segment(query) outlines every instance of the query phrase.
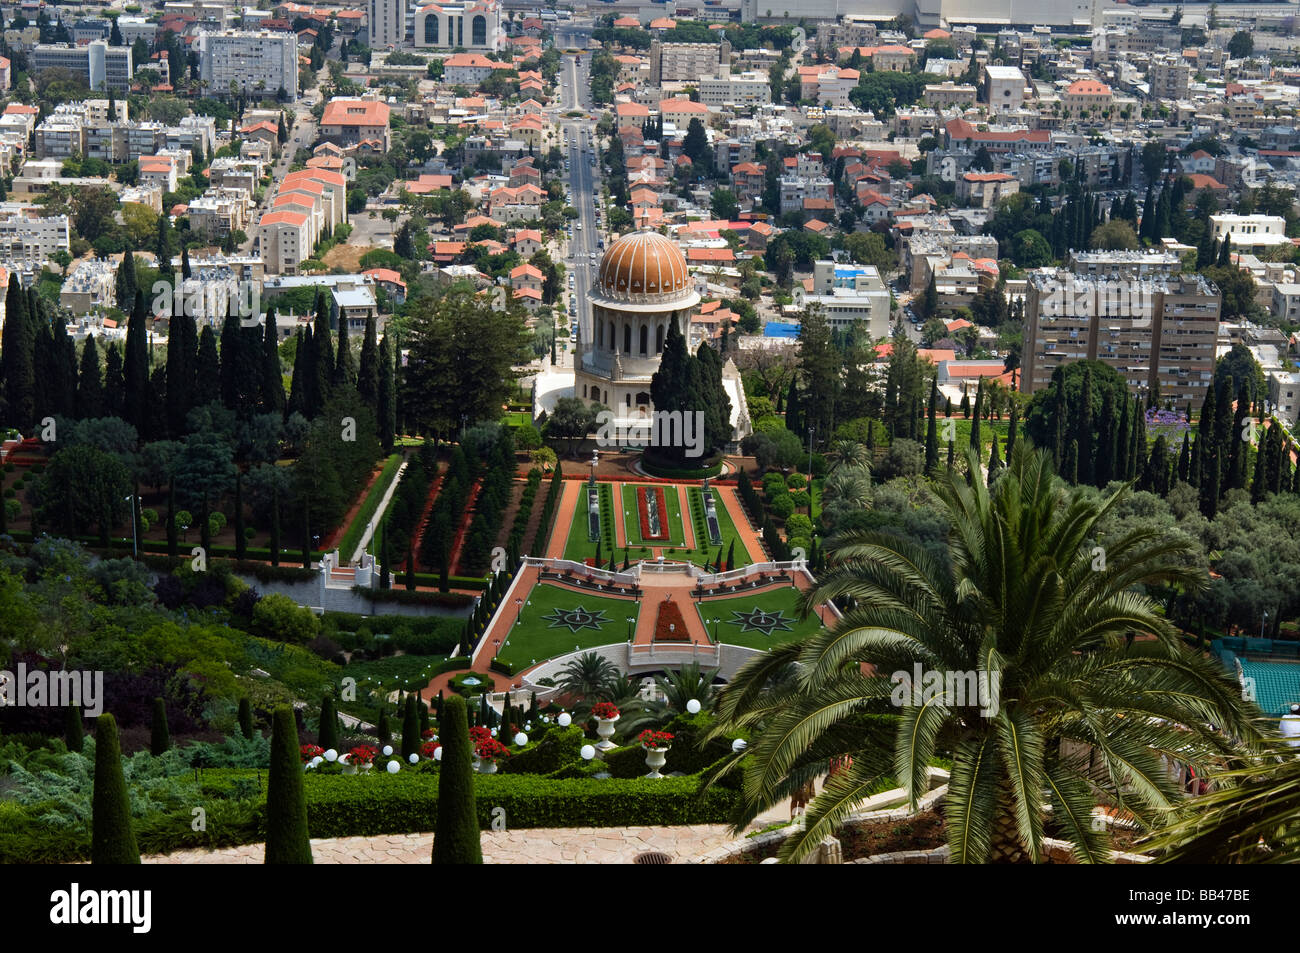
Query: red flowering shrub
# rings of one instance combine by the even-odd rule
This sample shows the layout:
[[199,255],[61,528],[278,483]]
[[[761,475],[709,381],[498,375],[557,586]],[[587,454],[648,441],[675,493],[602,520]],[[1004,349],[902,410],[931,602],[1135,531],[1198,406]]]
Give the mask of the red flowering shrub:
[[377,748],[368,745],[356,746],[349,751],[349,763],[356,765],[361,765],[372,764],[377,753]]
[[[669,540],[669,527],[666,509],[664,492],[659,486],[650,488],[638,488],[636,494],[639,515],[641,536],[646,540]],[[646,497],[647,492],[654,494],[659,522],[659,532],[653,533],[650,525]]]
[[430,759],[434,759],[436,751],[441,747],[441,743],[436,741],[426,741],[421,748],[421,752],[424,757]]
[[647,729],[638,735],[638,741],[644,748],[652,750],[667,750],[671,745],[674,736],[670,733],[651,729]]
[[492,739],[490,729],[482,725],[469,728],[469,735],[475,747],[484,742]]
[[690,638],[682,611],[675,601],[661,601],[658,607],[658,612],[653,640],[657,642],[689,642]]
[[476,754],[480,760],[495,762],[502,760],[510,755],[509,750],[500,742],[493,738],[489,738],[475,746]]
[[307,744],[300,747],[300,756],[303,763],[307,763],[317,757],[323,757],[324,753],[324,749],[314,744]]
[[612,702],[600,702],[593,705],[591,712],[593,717],[601,719],[612,719],[620,717],[620,710]]

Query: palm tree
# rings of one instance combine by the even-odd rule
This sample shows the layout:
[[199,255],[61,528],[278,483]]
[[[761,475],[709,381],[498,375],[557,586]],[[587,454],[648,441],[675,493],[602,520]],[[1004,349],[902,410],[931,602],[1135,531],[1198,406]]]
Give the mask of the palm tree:
[[[633,700],[631,716],[625,705],[619,704],[622,716],[619,723],[620,737],[627,739],[650,727],[660,727],[679,715],[688,713],[687,705],[692,699],[700,702],[702,712],[710,710],[714,705],[713,681],[717,674],[717,669],[702,670],[698,662],[692,662],[675,671],[669,671],[666,677],[655,677],[655,684],[662,698],[651,701]],[[635,678],[636,692],[640,690],[640,680]]]
[[607,659],[595,652],[586,652],[571,661],[560,670],[556,683],[563,693],[582,705],[611,698],[617,692],[621,676],[617,667]]
[[871,453],[864,444],[854,440],[837,440],[832,445],[827,455],[835,461],[832,471],[836,468],[844,466],[854,466],[869,467],[871,462]]
[[[1104,798],[1152,829],[1166,821],[1181,791],[1166,767],[1173,760],[1193,764],[1201,774],[1233,752],[1228,738],[1255,736],[1239,691],[1213,664],[1187,651],[1155,602],[1134,587],[1151,584],[1202,585],[1185,542],[1142,528],[1105,541],[1104,561],[1095,552],[1097,526],[1127,490],[1097,502],[1056,482],[1047,457],[1021,441],[1005,473],[986,489],[975,453],[967,452],[968,475],[952,473],[936,489],[950,520],[949,561],[943,563],[909,540],[872,532],[851,532],[831,542],[836,564],[821,584],[805,596],[805,609],[832,599],[850,606],[841,623],[747,663],[723,692],[711,737],[749,728],[755,739],[748,748],[736,829],[825,769],[829,758],[849,754],[853,767],[830,781],[808,810],[806,825],[782,847],[786,861],[805,856],[865,797],[892,778],[908,792],[913,809],[928,787],[928,767],[941,752],[954,761],[943,810],[952,861],[1042,860],[1048,803],[1057,835],[1069,840],[1079,862],[1105,861],[1108,837],[1091,823],[1092,808]],[[953,689],[915,697],[909,683],[914,668],[950,679],[959,675],[989,687],[973,699]],[[766,691],[770,678],[794,661],[801,667],[797,689]],[[1134,632],[1155,636],[1135,642]]]

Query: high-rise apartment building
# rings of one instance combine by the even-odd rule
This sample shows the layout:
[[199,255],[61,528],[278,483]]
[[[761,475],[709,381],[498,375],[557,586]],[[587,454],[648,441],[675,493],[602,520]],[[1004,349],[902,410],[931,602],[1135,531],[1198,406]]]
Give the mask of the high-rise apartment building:
[[242,92],[273,96],[283,89],[290,102],[296,100],[298,91],[298,60],[297,37],[289,33],[266,31],[224,31],[220,32],[201,32],[195,40],[200,59],[200,80],[205,83],[209,96],[228,97],[233,85]]
[[1135,394],[1156,389],[1161,399],[1199,403],[1214,373],[1221,302],[1219,289],[1199,275],[1181,272],[1181,260],[1171,253],[1117,252],[1075,252],[1063,268],[1038,269],[1028,276],[1020,389],[1032,393],[1049,386],[1054,369],[1080,359],[1099,360],[1115,368]]
[[85,79],[89,89],[99,91],[107,88],[117,91],[125,91],[129,89],[133,72],[131,46],[112,47],[104,40],[97,40],[80,47],[64,44],[39,44],[34,47],[31,56],[31,70],[37,72],[51,68],[66,69]]
[[381,50],[400,46],[406,38],[406,0],[369,0],[368,4],[369,44],[372,48]]

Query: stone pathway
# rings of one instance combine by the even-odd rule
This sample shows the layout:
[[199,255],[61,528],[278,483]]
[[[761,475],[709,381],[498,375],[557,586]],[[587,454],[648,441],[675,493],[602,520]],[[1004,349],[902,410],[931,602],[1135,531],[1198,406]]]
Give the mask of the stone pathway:
[[362,536],[355,551],[348,560],[350,564],[355,565],[361,562],[375,529],[380,523],[385,512],[403,476],[408,464],[404,460],[400,465],[381,499]]
[[[481,836],[485,863],[503,864],[630,864],[638,853],[653,850],[669,854],[675,863],[689,860],[734,840],[722,824],[672,827],[526,829],[500,832],[484,831]],[[311,841],[315,864],[428,864],[431,860],[433,833],[319,839]],[[211,851],[193,850],[142,858],[148,864],[262,864],[264,859],[264,844],[249,844]]]

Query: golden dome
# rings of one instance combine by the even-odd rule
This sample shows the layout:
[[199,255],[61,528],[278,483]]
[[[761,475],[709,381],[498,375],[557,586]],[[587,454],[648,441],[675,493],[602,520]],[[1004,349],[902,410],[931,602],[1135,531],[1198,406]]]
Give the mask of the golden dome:
[[607,297],[629,301],[643,300],[647,297],[669,300],[689,295],[693,289],[684,256],[674,243],[656,232],[643,231],[628,234],[612,243],[601,260],[598,276],[598,291]]

